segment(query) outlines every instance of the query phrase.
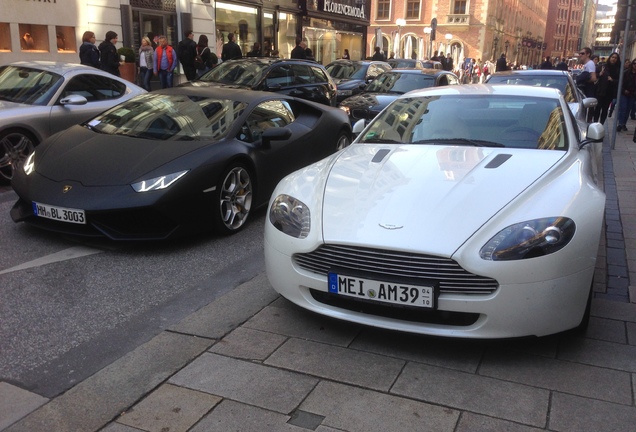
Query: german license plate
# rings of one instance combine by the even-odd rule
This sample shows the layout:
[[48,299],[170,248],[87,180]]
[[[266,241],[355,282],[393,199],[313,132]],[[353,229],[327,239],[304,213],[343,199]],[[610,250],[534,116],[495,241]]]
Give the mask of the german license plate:
[[32,202],[33,211],[36,216],[60,221],[79,224],[86,224],[85,214],[84,210],[53,206],[46,204],[36,202]]
[[362,299],[395,304],[435,309],[435,288],[432,286],[422,286],[400,283],[386,282],[355,277],[330,272],[328,275],[328,288],[331,293]]

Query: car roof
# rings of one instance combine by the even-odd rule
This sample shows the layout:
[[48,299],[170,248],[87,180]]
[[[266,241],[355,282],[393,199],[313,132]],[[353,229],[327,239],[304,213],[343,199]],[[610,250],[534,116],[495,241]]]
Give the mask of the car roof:
[[244,58],[228,60],[222,63],[243,62],[257,63],[270,64],[268,65],[279,63],[304,63],[317,66],[324,67],[319,63],[313,60],[301,59],[289,59],[270,57],[242,57]]
[[273,99],[282,100],[299,100],[281,93],[271,92],[259,91],[237,86],[227,85],[223,85],[198,81],[194,81],[189,85],[157,90],[150,93],[154,94],[185,95],[212,97],[223,99],[234,100],[247,103],[259,103],[259,102]]
[[526,70],[511,70],[495,72],[496,73],[492,75],[500,76],[511,75],[519,75],[542,76],[563,76],[563,75],[567,76],[568,72],[560,70],[540,69],[528,69]]
[[59,62],[49,61],[19,61],[17,62],[13,62],[7,65],[13,66],[24,67],[42,70],[61,75],[65,75],[70,72],[82,72],[82,71],[102,73],[102,71],[93,67],[76,63]]
[[561,99],[562,95],[558,89],[545,87],[524,86],[501,84],[470,84],[466,85],[444,86],[412,91],[408,93],[408,97],[439,95],[491,95],[514,96]]
[[340,63],[353,64],[381,64],[388,65],[388,62],[376,60],[356,60],[342,59],[338,59],[329,63],[327,66],[334,64]]
[[418,69],[397,68],[384,73],[401,73],[410,74],[425,75],[436,76],[442,74],[452,74],[451,72],[443,70],[437,69],[428,68]]

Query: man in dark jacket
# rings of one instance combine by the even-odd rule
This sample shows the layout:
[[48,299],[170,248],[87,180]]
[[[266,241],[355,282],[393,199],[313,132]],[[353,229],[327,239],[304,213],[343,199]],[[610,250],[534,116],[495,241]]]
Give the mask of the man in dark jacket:
[[497,60],[496,65],[495,72],[506,71],[508,70],[508,67],[505,53],[502,53],[499,59]]
[[303,47],[302,38],[300,37],[296,37],[296,47],[291,51],[290,58],[295,59],[307,59],[306,54],[305,47]]
[[539,69],[548,70],[554,69],[554,68],[551,61],[550,56],[546,56]]
[[381,48],[378,46],[377,45],[374,49],[375,52],[374,53],[372,57],[372,60],[377,61],[386,61],[386,57],[384,55],[381,51]]
[[100,65],[101,69],[114,75],[120,76],[119,68],[120,64],[120,59],[115,45],[119,36],[113,31],[108,31],[105,36],[105,40],[99,45],[100,57]]
[[228,42],[223,45],[221,57],[222,61],[225,61],[233,59],[242,58],[242,52],[239,46],[234,40],[235,36],[231,31],[228,35]]
[[192,30],[188,30],[184,32],[185,38],[181,41],[179,43],[177,47],[177,56],[183,68],[186,77],[189,82],[196,78],[196,68],[194,64],[197,53],[196,52],[196,44],[193,39],[194,38],[194,34]]

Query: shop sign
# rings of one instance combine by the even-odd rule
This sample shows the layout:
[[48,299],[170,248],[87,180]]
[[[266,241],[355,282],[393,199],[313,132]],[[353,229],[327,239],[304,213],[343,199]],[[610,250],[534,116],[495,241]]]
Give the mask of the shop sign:
[[364,19],[366,18],[364,8],[362,7],[357,7],[328,0],[324,0],[323,11],[341,15]]

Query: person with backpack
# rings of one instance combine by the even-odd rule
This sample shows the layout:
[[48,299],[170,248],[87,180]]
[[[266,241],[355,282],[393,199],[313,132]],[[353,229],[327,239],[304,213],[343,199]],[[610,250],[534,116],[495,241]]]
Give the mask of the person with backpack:
[[205,35],[200,35],[198,41],[196,51],[197,54],[195,58],[195,67],[197,70],[197,76],[200,77],[211,69],[218,64],[218,59],[217,55],[210,50],[208,44],[208,37]]
[[186,77],[189,82],[196,78],[196,70],[195,66],[196,48],[197,44],[193,41],[194,35],[193,30],[188,30],[184,32],[185,38],[179,42],[177,49],[177,56],[183,68]]

